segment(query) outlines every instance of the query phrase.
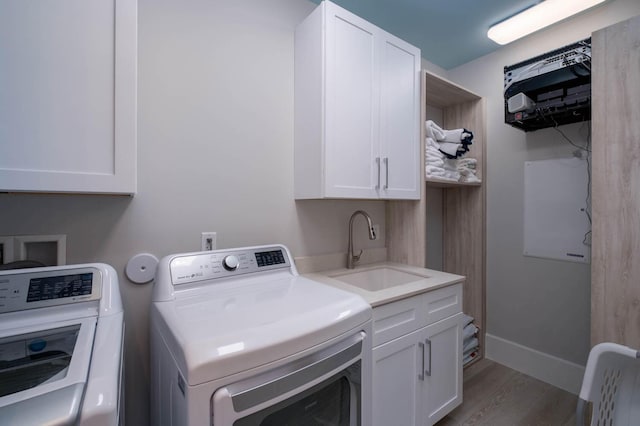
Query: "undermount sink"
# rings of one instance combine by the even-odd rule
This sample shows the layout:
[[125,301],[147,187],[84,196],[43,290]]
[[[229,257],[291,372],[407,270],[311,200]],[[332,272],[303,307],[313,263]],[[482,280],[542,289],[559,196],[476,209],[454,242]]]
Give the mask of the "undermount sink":
[[428,278],[427,277],[402,271],[388,267],[379,267],[360,271],[354,271],[344,272],[334,275],[329,276],[340,281],[368,291],[378,291]]

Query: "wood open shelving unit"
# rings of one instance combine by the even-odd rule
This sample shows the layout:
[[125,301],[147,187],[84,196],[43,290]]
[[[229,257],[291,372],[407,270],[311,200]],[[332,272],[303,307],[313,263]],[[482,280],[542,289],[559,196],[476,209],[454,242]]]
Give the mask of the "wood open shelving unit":
[[[463,292],[463,311],[474,317],[475,323],[480,329],[479,337],[480,343],[480,360],[484,355],[486,259],[486,147],[485,143],[486,135],[485,102],[483,98],[454,83],[423,70],[421,129],[423,183],[420,201],[387,201],[387,251],[389,260],[424,267],[429,256],[426,243],[428,234],[426,206],[429,201],[426,195],[426,186],[442,188],[443,228],[443,271],[466,276]],[[424,177],[424,127],[427,105],[443,110],[443,127],[448,129],[465,128],[472,130],[474,137],[470,150],[464,158],[477,158],[477,175],[482,183],[461,183]]]

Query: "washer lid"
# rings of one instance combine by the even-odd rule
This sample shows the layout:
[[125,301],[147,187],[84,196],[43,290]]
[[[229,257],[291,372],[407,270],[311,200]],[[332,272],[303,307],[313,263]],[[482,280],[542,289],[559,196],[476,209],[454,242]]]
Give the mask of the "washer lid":
[[0,418],[7,420],[11,424],[54,424],[61,419],[71,424],[77,418],[89,369],[96,322],[95,316],[10,330],[0,330]]
[[0,339],[0,397],[36,387],[41,384],[53,381],[66,376],[72,357],[80,329],[80,324],[9,337]]
[[357,295],[322,284],[287,272],[270,273],[231,281],[222,285],[204,286],[186,297],[164,302],[155,302],[152,307],[152,321],[158,326],[189,385],[195,385],[260,366],[294,354],[329,340],[360,326],[372,318],[371,307]]

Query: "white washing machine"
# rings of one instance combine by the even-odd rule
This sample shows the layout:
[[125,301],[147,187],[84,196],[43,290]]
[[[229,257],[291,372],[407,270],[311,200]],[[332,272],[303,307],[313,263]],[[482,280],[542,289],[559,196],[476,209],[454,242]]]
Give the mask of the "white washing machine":
[[370,305],[358,296],[299,276],[287,247],[273,245],[172,255],[161,259],[153,291],[151,313],[151,421],[152,425],[279,426],[290,425],[321,426],[341,426],[370,425],[371,311]]
[[122,384],[123,314],[116,271],[106,264],[83,264],[66,266],[0,271],[0,423],[8,425],[84,425],[112,426],[118,424],[121,417],[120,393]]

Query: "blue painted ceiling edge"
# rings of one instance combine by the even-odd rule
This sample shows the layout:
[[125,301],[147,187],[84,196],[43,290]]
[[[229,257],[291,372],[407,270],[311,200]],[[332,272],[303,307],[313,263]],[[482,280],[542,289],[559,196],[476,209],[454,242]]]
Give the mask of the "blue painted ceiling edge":
[[[383,29],[420,48],[425,59],[445,69],[451,69],[485,55],[499,48],[499,45],[487,38],[486,33],[490,26],[538,3],[540,0],[332,0],[337,4]],[[310,0],[318,5],[321,0]]]

